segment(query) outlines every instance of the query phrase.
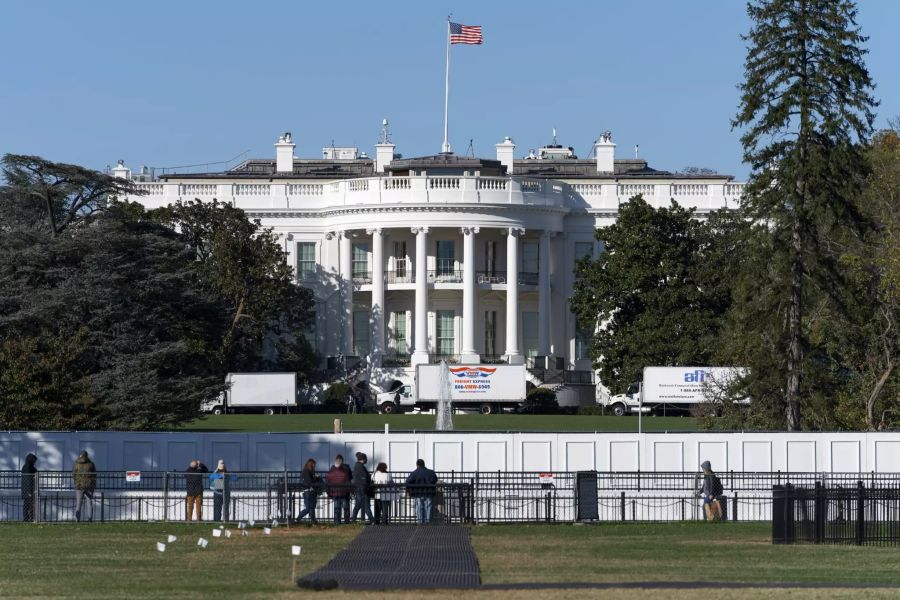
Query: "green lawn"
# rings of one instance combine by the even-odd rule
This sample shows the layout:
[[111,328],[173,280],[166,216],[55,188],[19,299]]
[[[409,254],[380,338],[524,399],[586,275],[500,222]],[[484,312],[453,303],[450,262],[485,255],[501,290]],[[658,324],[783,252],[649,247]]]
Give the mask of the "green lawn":
[[[434,429],[435,415],[406,414],[396,415],[364,414],[348,415],[298,414],[294,415],[210,415],[186,425],[182,429],[198,431],[238,431],[257,432],[332,431],[334,418],[343,419],[344,431],[382,431],[387,422],[392,431],[422,431]],[[455,429],[462,431],[571,431],[636,432],[638,428],[638,417],[551,415],[488,415],[466,414],[453,416]],[[647,432],[696,430],[696,422],[690,417],[651,417],[643,417],[643,427]]]
[[[292,587],[290,546],[296,544],[303,548],[297,574],[305,574],[324,564],[359,531],[360,527],[277,528],[267,537],[257,528],[250,537],[212,538],[210,524],[133,524],[56,525],[0,524],[0,597],[55,597],[78,598],[295,597],[304,593]],[[764,583],[771,582],[850,584],[897,585],[900,581],[900,567],[896,548],[818,546],[772,546],[768,524],[683,524],[652,524],[485,526],[474,528],[472,533],[485,584],[536,582],[711,581]],[[747,598],[887,598],[896,596],[900,590],[682,590],[556,590],[466,593],[481,598],[590,598],[594,597],[655,599],[710,597]],[[315,594],[317,598],[395,597],[399,595],[344,593]],[[164,553],[157,552],[154,545],[171,533],[179,537]],[[200,534],[211,542],[205,551],[195,545]],[[459,593],[428,593],[428,597],[459,598]],[[421,593],[406,594],[409,598],[422,597]]]

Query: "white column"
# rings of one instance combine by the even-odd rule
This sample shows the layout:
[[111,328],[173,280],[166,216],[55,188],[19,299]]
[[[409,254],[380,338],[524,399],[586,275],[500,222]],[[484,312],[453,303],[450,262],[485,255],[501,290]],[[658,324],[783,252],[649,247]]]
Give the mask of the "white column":
[[510,364],[522,364],[525,360],[519,350],[519,333],[518,270],[518,237],[524,230],[511,227],[508,231],[507,244],[507,290],[506,313],[506,346],[505,359]]
[[465,227],[461,229],[463,236],[463,303],[461,363],[478,363],[480,358],[475,349],[475,310],[476,300],[474,260],[474,236],[479,232],[479,228]]
[[539,248],[538,323],[538,356],[550,356],[550,295],[551,291],[550,282],[550,242],[553,232],[545,230],[541,235]]
[[427,364],[429,360],[427,338],[427,328],[428,320],[427,316],[428,306],[427,265],[428,227],[419,227],[410,229],[416,236],[415,291],[415,309],[413,318],[414,326],[414,348],[411,358],[411,365]]
[[385,324],[384,279],[384,236],[381,228],[366,230],[372,237],[373,266],[372,271],[372,301],[371,306],[372,336],[371,353],[373,366],[380,366],[383,353]]
[[343,333],[341,343],[341,351],[344,356],[353,355],[353,293],[352,270],[352,239],[350,231],[339,231],[339,261],[342,292],[342,317]]

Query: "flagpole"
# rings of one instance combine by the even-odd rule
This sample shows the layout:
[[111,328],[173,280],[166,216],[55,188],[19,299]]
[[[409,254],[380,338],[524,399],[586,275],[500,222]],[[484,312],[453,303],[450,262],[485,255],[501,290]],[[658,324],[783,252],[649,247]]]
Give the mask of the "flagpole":
[[441,152],[444,153],[451,153],[451,148],[448,139],[448,113],[449,91],[449,73],[450,51],[450,16],[448,16],[447,23],[447,36],[446,57],[445,80],[445,100],[444,123],[444,139]]

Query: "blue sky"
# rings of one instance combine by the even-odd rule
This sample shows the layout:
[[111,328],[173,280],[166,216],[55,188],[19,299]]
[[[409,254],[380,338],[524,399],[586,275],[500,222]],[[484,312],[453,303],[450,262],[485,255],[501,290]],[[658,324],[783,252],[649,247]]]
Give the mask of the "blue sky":
[[[248,149],[253,157],[274,157],[273,142],[282,131],[292,130],[299,156],[316,157],[324,145],[356,145],[372,154],[383,117],[390,118],[396,150],[408,156],[438,153],[442,139],[444,58],[447,13],[460,23],[484,25],[485,46],[453,46],[451,64],[450,140],[456,152],[465,152],[471,138],[477,155],[493,157],[495,144],[508,134],[517,142],[517,156],[550,141],[552,127],[558,129],[559,141],[585,157],[601,131],[612,130],[618,156],[633,156],[635,143],[654,167],[673,170],[699,165],[746,178],[737,131],[729,126],[737,105],[745,50],[739,35],[748,28],[743,2],[733,0],[536,2],[231,2],[23,1],[4,3],[0,20],[0,49],[6,58],[0,93],[0,151],[34,154],[100,169],[122,157],[132,169],[143,164],[160,167],[226,160]],[[900,113],[900,80],[895,69],[900,46],[895,28],[900,19],[900,1],[866,0],[860,5],[860,23],[870,39],[867,64],[877,84],[879,127]]]

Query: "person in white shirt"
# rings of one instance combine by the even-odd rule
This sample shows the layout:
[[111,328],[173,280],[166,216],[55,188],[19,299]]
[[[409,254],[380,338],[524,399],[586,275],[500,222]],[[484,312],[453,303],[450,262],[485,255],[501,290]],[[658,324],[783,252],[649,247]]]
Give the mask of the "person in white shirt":
[[395,502],[399,500],[399,492],[388,470],[386,463],[382,462],[377,465],[375,472],[372,477],[375,493],[375,510],[374,515],[376,524],[389,524],[392,506]]

